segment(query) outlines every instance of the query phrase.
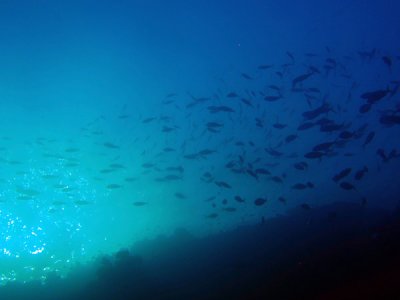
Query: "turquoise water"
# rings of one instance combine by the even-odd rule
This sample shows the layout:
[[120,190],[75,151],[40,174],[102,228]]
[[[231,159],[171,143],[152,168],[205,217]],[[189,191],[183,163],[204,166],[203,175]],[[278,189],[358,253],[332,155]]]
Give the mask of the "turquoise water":
[[[295,207],[315,207],[340,200],[379,205],[392,209],[397,205],[399,161],[394,158],[386,163],[376,153],[382,147],[387,153],[399,147],[399,125],[385,126],[379,118],[388,111],[397,116],[399,112],[399,28],[396,1],[351,1],[326,5],[317,1],[180,1],[147,3],[140,1],[18,2],[0,3],[0,266],[1,282],[43,280],[53,271],[64,277],[76,264],[93,262],[99,255],[111,254],[138,241],[172,234],[178,228],[184,228],[196,236],[206,236],[282,214]],[[342,125],[339,131],[325,133],[315,128],[301,131],[297,127],[305,121],[302,113],[319,107],[326,100],[332,109],[322,115]],[[352,167],[351,176],[366,165],[369,171],[362,180],[349,179],[356,189],[341,189],[331,178],[344,168]],[[363,93],[387,89],[393,92],[365,114],[359,112]],[[329,141],[336,142],[333,153],[314,160],[303,157],[317,144]],[[300,75],[308,74],[311,65],[320,71],[294,87],[293,79]],[[360,135],[345,141],[337,136],[346,130]],[[368,133],[374,131],[376,136],[365,148],[363,143]],[[294,184],[312,182],[313,188],[295,189]],[[231,112],[212,112],[214,106],[227,106]],[[306,170],[294,169],[294,163],[306,161]],[[258,197],[267,201],[261,205],[255,204]],[[382,57],[390,57],[391,66],[384,62]],[[278,97],[275,101],[264,100],[267,96]],[[287,140],[288,135],[295,135],[293,142]],[[361,53],[373,53],[370,59]]]

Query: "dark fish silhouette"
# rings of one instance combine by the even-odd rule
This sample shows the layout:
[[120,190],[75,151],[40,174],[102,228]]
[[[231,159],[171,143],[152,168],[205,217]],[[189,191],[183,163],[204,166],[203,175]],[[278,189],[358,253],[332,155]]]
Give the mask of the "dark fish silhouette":
[[399,125],[400,123],[400,115],[386,114],[385,114],[381,116],[379,120],[380,123],[387,126]]
[[218,215],[217,213],[212,213],[208,215],[207,214],[206,218],[211,219],[215,219],[219,216]]
[[313,152],[309,152],[304,155],[305,158],[311,159],[315,159],[320,158],[325,155],[323,152],[317,151],[311,151]]
[[389,89],[385,89],[387,90],[378,90],[370,92],[363,93],[361,96],[361,98],[366,99],[369,104],[373,104],[377,102],[386,96],[390,92]]
[[346,168],[344,169],[337,174],[333,176],[332,180],[335,182],[339,182],[342,179],[350,174],[352,170],[351,168]]
[[310,183],[312,182],[308,182],[305,184],[301,183],[297,183],[291,186],[292,189],[303,190],[307,188],[314,188],[314,184]]
[[226,97],[229,98],[234,98],[238,97],[238,94],[234,92],[231,92],[227,94]]
[[208,109],[210,113],[229,112],[235,112],[235,110],[227,106],[209,106]]
[[340,183],[340,187],[345,190],[356,190],[355,186],[348,182],[344,181]]
[[249,80],[253,80],[254,78],[251,76],[245,73],[241,73],[241,76],[245,79]]
[[302,113],[302,115],[305,119],[310,120],[317,118],[319,115],[330,112],[332,110],[330,105],[326,102],[325,101],[322,105],[313,110],[307,111]]
[[131,203],[135,206],[139,207],[147,205],[147,202],[140,201],[136,201],[136,202]]
[[299,130],[300,131],[309,129],[315,126],[315,124],[311,122],[308,122],[304,123],[298,126],[297,130]]
[[336,142],[325,142],[323,143],[317,144],[317,145],[313,147],[313,151],[316,152],[325,152],[331,150],[331,149],[335,143]]
[[257,69],[261,70],[265,70],[273,67],[273,65],[261,65],[257,67],[259,68]]
[[361,180],[365,174],[366,172],[367,174],[368,170],[367,166],[365,166],[360,170],[358,170],[355,174],[354,179],[357,180]]
[[267,199],[263,198],[257,198],[254,202],[254,203],[256,206],[260,206],[264,205],[267,201]]
[[264,168],[259,168],[255,170],[256,175],[257,174],[266,175],[270,175],[271,173],[271,172]]
[[219,187],[230,189],[231,187],[229,184],[223,181],[215,181],[214,183]]
[[234,198],[237,202],[242,203],[246,201],[241,197],[239,196],[235,196]]
[[282,96],[280,95],[278,96],[265,96],[264,99],[266,101],[273,102],[278,100],[282,98]]
[[283,129],[287,127],[287,124],[278,123],[274,123],[273,126],[274,128],[279,129]]
[[354,137],[355,133],[356,132],[352,132],[345,130],[346,131],[342,131],[339,135],[339,138],[344,139],[349,139]]
[[310,73],[303,74],[299,76],[298,76],[292,80],[292,89],[296,88],[296,86],[304,81],[310,77],[315,73],[313,72],[308,72]]
[[360,114],[361,113],[365,113],[369,112],[372,106],[372,104],[368,103],[361,105],[359,109]]
[[294,166],[296,169],[301,170],[306,170],[308,168],[308,164],[305,162],[298,162],[300,163],[295,163]]
[[114,144],[109,142],[105,142],[103,145],[108,148],[113,149],[119,149],[120,147]]
[[375,131],[374,133],[373,131],[369,133],[365,139],[364,144],[363,142],[363,147],[364,147],[370,143],[373,139],[375,136]]
[[292,141],[296,140],[298,136],[296,134],[292,134],[287,136],[286,135],[285,142],[287,143],[294,142]]
[[284,204],[288,203],[287,202],[287,201],[284,197],[280,196],[278,199],[278,201]]
[[384,63],[385,64],[387,65],[389,69],[392,67],[392,59],[388,56],[384,56],[383,55],[382,60]]

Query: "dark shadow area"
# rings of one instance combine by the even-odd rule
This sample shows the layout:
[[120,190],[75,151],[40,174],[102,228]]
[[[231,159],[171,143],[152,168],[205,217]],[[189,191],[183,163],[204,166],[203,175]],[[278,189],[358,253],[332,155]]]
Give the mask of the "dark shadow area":
[[62,279],[54,275],[48,277],[46,283],[32,282],[25,284],[12,283],[0,288],[0,299],[396,299],[392,296],[400,293],[400,213],[365,207],[356,204],[336,203],[322,207],[309,209],[301,208],[290,211],[287,215],[263,221],[256,225],[249,226],[199,239],[195,238],[183,229],[177,230],[174,235],[141,242],[134,245],[131,250],[122,250],[112,256],[98,258],[92,266],[77,266],[67,278]]

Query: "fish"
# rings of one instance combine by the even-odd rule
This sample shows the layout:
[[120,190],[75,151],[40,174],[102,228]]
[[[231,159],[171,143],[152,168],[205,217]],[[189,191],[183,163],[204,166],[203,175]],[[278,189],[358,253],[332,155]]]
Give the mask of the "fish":
[[69,186],[65,184],[54,184],[53,187],[57,189],[64,189]]
[[17,193],[24,196],[35,197],[39,196],[41,193],[37,190],[29,188],[19,187],[17,187],[16,190]]
[[111,169],[105,168],[107,169],[102,169],[101,168],[100,173],[104,174],[111,173],[116,171],[116,169]]
[[342,179],[350,174],[352,170],[351,168],[346,168],[342,170],[338,173],[332,177],[332,179],[334,182],[338,182]]
[[323,132],[329,132],[338,131],[344,128],[344,124],[328,123],[330,124],[325,124],[321,126],[320,127],[320,131]]
[[55,200],[57,201],[54,201],[53,200],[52,205],[57,206],[62,206],[66,204],[64,201]]
[[210,202],[215,200],[216,198],[216,196],[210,196],[212,197],[209,197],[203,201],[207,202]]
[[137,202],[133,202],[132,204],[137,207],[139,207],[147,205],[149,203],[142,201],[135,201]]
[[343,131],[339,134],[339,138],[344,139],[349,139],[354,137],[355,133],[356,132],[352,132],[345,130]]
[[47,180],[48,178],[48,180],[52,179],[56,179],[60,177],[59,176],[54,174],[45,174],[41,176],[42,178]]
[[239,99],[241,100],[241,102],[250,107],[253,107],[253,105],[251,101],[251,100],[243,98]]
[[367,103],[372,104],[373,104],[379,101],[389,94],[390,90],[388,89],[384,90],[377,90],[370,92],[366,92],[361,95],[361,98],[367,100]]
[[273,126],[274,128],[279,129],[283,129],[287,127],[287,124],[278,123],[274,123]]
[[142,166],[142,168],[146,168],[147,169],[155,167],[155,164],[151,163],[144,163],[140,166]]
[[238,97],[238,94],[234,92],[231,92],[227,94],[226,97],[229,98],[234,98]]
[[299,163],[295,163],[293,166],[298,170],[306,170],[308,168],[308,164],[305,162],[297,162]]
[[368,168],[369,167],[365,166],[363,168],[359,170],[355,173],[354,178],[356,180],[361,180],[365,174],[366,173],[368,172]]
[[367,103],[362,105],[361,105],[359,109],[359,112],[363,114],[369,112],[371,109],[372,105],[371,103]]
[[370,143],[373,139],[375,137],[375,133],[376,132],[372,131],[368,133],[367,137],[366,137],[362,146],[364,147]]
[[384,149],[380,148],[375,152],[382,158],[382,160],[385,162],[389,161],[388,160],[388,158],[385,153]]
[[224,124],[223,123],[213,122],[209,122],[205,124],[207,125],[206,126],[209,128],[220,128],[224,126]]
[[175,167],[167,167],[166,170],[172,172],[176,172],[183,173],[184,171],[184,167],[182,166],[177,166]]
[[69,147],[71,148],[66,148],[64,151],[68,153],[73,153],[78,152],[81,150],[79,148]]
[[197,155],[202,156],[206,156],[216,153],[216,151],[214,150],[208,149],[204,149],[200,151],[197,154]]
[[295,134],[291,134],[291,135],[286,136],[285,141],[286,143],[290,143],[297,139],[298,137],[299,136]]
[[134,177],[126,177],[124,180],[124,181],[129,182],[133,182],[138,180],[138,178]]
[[354,190],[356,189],[355,186],[348,182],[344,181],[340,183],[340,187],[345,190]]
[[235,196],[234,198],[237,202],[242,203],[246,201],[240,196]]
[[325,155],[323,152],[317,151],[312,151],[307,153],[303,156],[306,158],[311,159],[315,159],[320,158]]
[[297,129],[298,130],[300,131],[309,129],[315,126],[315,124],[311,122],[306,122],[304,123],[299,125]]
[[163,126],[161,131],[166,133],[174,131],[178,128],[175,127]]
[[268,87],[271,89],[276,91],[279,92],[281,91],[281,88],[277,87],[279,86],[273,85],[269,85]]
[[385,114],[380,117],[379,122],[384,125],[391,126],[396,125],[400,125],[400,115],[389,114]]
[[241,76],[246,79],[248,80],[252,80],[255,79],[251,76],[245,73],[241,73]]
[[281,97],[283,96],[279,95],[277,96],[265,96],[264,99],[265,101],[274,102],[283,98]]
[[308,72],[310,73],[303,74],[296,77],[292,80],[292,89],[295,88],[296,88],[296,86],[304,81],[310,77],[315,73],[313,72]]
[[273,65],[259,65],[258,68],[260,70],[265,70],[273,67]]
[[206,218],[211,219],[215,219],[219,216],[218,215],[217,213],[213,213],[206,215]]
[[230,185],[227,183],[223,181],[215,181],[214,183],[219,187],[230,189],[232,188],[231,185]]
[[175,194],[174,192],[174,196],[179,199],[186,199],[187,197],[183,194],[179,192],[176,192]]
[[109,189],[117,189],[122,188],[122,186],[118,184],[108,184],[106,187]]
[[272,156],[277,157],[279,157],[283,155],[283,153],[279,151],[273,149],[265,148],[264,150],[269,154]]
[[26,195],[19,195],[21,196],[17,196],[16,199],[19,200],[31,200],[36,199],[32,196]]
[[257,206],[261,206],[265,204],[267,201],[267,199],[265,198],[258,198],[254,200],[254,204]]
[[80,206],[92,204],[93,203],[85,200],[75,200],[74,203],[75,204]]
[[116,163],[112,163],[114,164],[110,164],[109,167],[109,168],[116,169],[124,169],[125,167],[124,165]]
[[392,59],[388,56],[382,56],[382,60],[386,66],[387,65],[390,69],[392,65]]
[[386,154],[384,149],[380,148],[375,152],[382,158],[383,162],[387,162],[393,158],[397,158],[400,157],[400,153],[398,153],[396,149],[394,149],[388,154]]
[[182,176],[176,175],[174,174],[170,174],[162,177],[157,177],[155,180],[159,182],[166,182],[173,181],[182,180]]
[[284,204],[288,203],[287,202],[287,201],[284,197],[280,196],[278,199],[278,201]]
[[145,124],[150,123],[151,122],[157,119],[155,118],[157,117],[149,117],[144,119],[143,118],[142,123]]
[[237,211],[237,209],[233,207],[225,207],[221,210],[228,212],[233,212]]
[[236,111],[230,107],[226,106],[210,106],[206,109],[208,109],[210,113],[214,113],[225,112],[232,113]]
[[322,105],[312,110],[303,112],[302,115],[305,119],[310,120],[312,120],[318,117],[319,115],[328,113],[328,112],[332,111],[332,109],[329,103],[325,102]]
[[103,143],[104,146],[111,149],[119,149],[120,147],[114,144],[109,142],[107,142]]
[[271,180],[277,183],[283,183],[283,179],[281,177],[277,176],[273,176],[272,175]]
[[125,119],[130,118],[130,115],[126,114],[122,114],[117,117],[120,119]]
[[323,152],[330,151],[333,146],[337,142],[323,142],[325,143],[321,143],[314,146],[313,149],[314,152]]
[[313,188],[314,186],[311,182],[307,182],[306,184],[301,183],[297,183],[291,186],[292,189],[303,190],[307,188]]
[[288,56],[292,61],[293,64],[295,61],[294,55],[290,52],[288,51],[286,51],[286,53]]
[[257,174],[266,175],[270,175],[271,173],[270,171],[264,168],[257,168],[256,170],[255,168],[255,173]]

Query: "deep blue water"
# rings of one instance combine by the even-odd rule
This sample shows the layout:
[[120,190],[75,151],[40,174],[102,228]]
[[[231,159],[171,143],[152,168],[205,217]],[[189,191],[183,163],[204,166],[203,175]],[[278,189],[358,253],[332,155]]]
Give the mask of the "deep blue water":
[[[297,210],[308,213],[340,201],[363,209],[392,212],[399,206],[400,128],[400,59],[398,1],[296,1],[205,1],[1,1],[0,9],[0,284],[39,282],[44,284],[50,277],[79,278],[79,272],[69,273],[79,265],[91,270],[99,259],[146,240],[171,237],[182,231],[199,239],[263,223],[278,216],[286,216]],[[274,229],[278,237],[282,232],[277,225]],[[150,273],[163,273],[154,266]]]

